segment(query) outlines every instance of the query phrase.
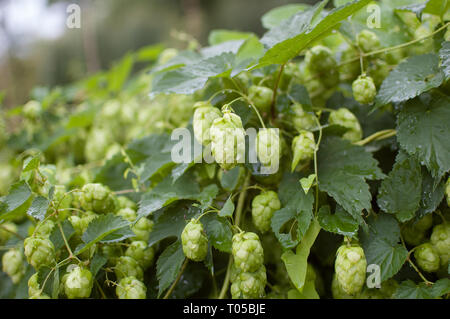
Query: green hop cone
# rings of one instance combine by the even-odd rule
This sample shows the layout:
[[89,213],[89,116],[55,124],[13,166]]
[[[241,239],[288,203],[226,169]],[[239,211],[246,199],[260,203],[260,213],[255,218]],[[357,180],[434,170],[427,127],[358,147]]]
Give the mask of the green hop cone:
[[335,263],[335,270],[338,281],[344,292],[351,295],[355,295],[361,291],[364,285],[365,281],[366,270],[367,264],[363,249],[358,246],[352,246],[342,245],[337,251],[337,255]]
[[109,245],[105,245],[101,247],[101,251],[103,256],[107,258],[107,262],[109,266],[115,266],[117,262],[119,257],[123,254],[120,246],[118,245],[111,244]]
[[37,224],[35,230],[35,234],[42,237],[49,238],[49,237],[56,225],[55,222],[49,219],[46,220],[42,221],[41,221]]
[[337,63],[333,56],[332,51],[328,48],[321,45],[316,45],[306,52],[305,59],[306,67],[314,74],[319,74],[324,72],[328,73],[337,66]]
[[262,246],[258,235],[252,232],[243,232],[234,235],[232,239],[232,254],[234,258],[234,265],[242,271],[245,272],[252,272],[257,271],[264,261],[264,255]]
[[295,103],[293,104],[292,104],[291,108],[294,113],[292,119],[293,124],[297,131],[310,130],[315,129],[317,126],[318,121],[317,123],[316,117],[315,115],[311,113],[305,112],[301,104]]
[[[360,73],[361,69],[360,68],[360,62],[358,61],[354,61],[356,62],[346,63],[341,65],[339,69],[340,71],[340,76],[341,80],[346,81],[351,81],[358,77]],[[353,47],[349,47],[343,51],[340,59],[340,63],[349,61],[354,59],[358,57],[358,53]]]
[[423,217],[415,222],[413,225],[414,227],[420,231],[426,232],[426,231],[432,227],[433,223],[433,219],[432,214],[428,214]]
[[412,246],[418,246],[426,240],[426,233],[428,229],[432,226],[433,219],[431,214],[428,214],[415,222],[409,222],[404,225],[401,230],[402,236],[406,243]]
[[98,161],[103,160],[109,148],[114,142],[114,138],[110,132],[110,131],[104,128],[95,127],[89,132],[84,148],[84,152],[86,159],[90,162]]
[[332,295],[334,299],[354,299],[355,297],[345,292],[339,283],[339,282],[335,273],[333,276],[331,288]]
[[96,214],[90,211],[86,211],[88,212],[83,213],[81,217],[76,215],[69,216],[69,218],[68,219],[74,229],[76,234],[80,236],[85,232],[89,225],[92,221],[93,220],[98,217]]
[[387,76],[388,76],[391,70],[390,66],[383,60],[379,59],[376,59],[367,70],[368,75],[372,78],[373,82],[376,87],[379,87]]
[[264,170],[268,172],[266,173],[273,174],[278,170],[281,151],[280,139],[278,129],[261,129],[258,133],[256,139],[256,144],[257,156],[260,161],[264,166]]
[[125,255],[130,257],[136,260],[142,268],[144,270],[151,266],[154,260],[154,258],[155,252],[153,247],[148,247],[147,243],[143,241],[133,241],[130,245],[125,252]]
[[150,234],[153,228],[154,224],[154,222],[146,217],[141,217],[132,228],[132,231],[137,235],[132,239],[134,240],[138,240],[146,242],[148,242]]
[[115,266],[115,273],[118,280],[119,280],[126,277],[133,276],[142,281],[144,277],[143,272],[143,270],[139,264],[134,258],[127,256],[122,256],[118,258],[118,259]]
[[127,276],[129,277],[122,278],[119,282],[116,288],[116,294],[119,299],[146,299],[146,293],[147,289],[144,283],[136,278],[132,276]]
[[430,272],[434,272],[439,270],[440,263],[440,259],[438,253],[430,243],[425,243],[416,247],[414,251],[414,256],[419,267],[425,271]]
[[316,146],[313,133],[306,131],[301,131],[300,134],[293,139],[292,144],[293,158],[291,166],[291,171],[294,171],[299,162],[305,162],[310,160],[314,157],[314,153]]
[[197,102],[194,106],[195,109],[193,117],[193,125],[194,135],[197,141],[203,145],[207,145],[211,143],[210,133],[210,129],[214,120],[220,118],[222,115],[221,111],[217,108],[212,106],[209,102]]
[[196,219],[192,219],[184,228],[182,232],[181,237],[183,251],[186,257],[194,261],[200,261],[204,260],[207,254],[208,246],[208,240],[204,232],[203,226],[200,221],[197,221]]
[[69,273],[65,280],[64,286],[64,290],[65,294],[69,299],[84,298],[88,298],[91,293],[93,285],[93,277],[91,272],[87,269],[83,267],[75,266]]
[[38,270],[43,265],[49,266],[53,265],[55,261],[55,251],[53,243],[49,239],[42,237],[27,237],[24,242],[24,253],[27,259],[28,263]]
[[8,241],[13,235],[15,232],[16,234],[18,230],[17,225],[11,222],[6,222],[2,224],[1,223],[0,232],[0,245],[2,245]]
[[[433,40],[434,39],[430,37],[428,38],[423,40],[419,42],[411,48],[413,54],[417,54],[418,55],[428,53],[433,50],[434,45]],[[424,24],[422,24],[415,30],[414,35],[414,39],[417,40],[431,35],[433,31],[428,25]]]
[[231,294],[233,299],[250,299],[263,298],[265,295],[265,286],[267,282],[266,271],[265,266],[261,265],[257,271],[253,272],[237,272],[232,280],[232,284],[230,288]]
[[445,191],[447,204],[450,208],[450,177],[447,179]]
[[447,268],[450,257],[450,224],[446,223],[437,225],[433,228],[431,236],[430,241],[434,248],[437,252],[440,258],[441,265]]
[[136,212],[134,209],[127,207],[126,208],[122,208],[117,211],[116,214],[116,215],[120,216],[124,219],[128,221],[133,222],[136,220],[137,216]]
[[350,111],[346,108],[340,108],[340,109],[332,111],[329,116],[329,121],[328,119],[330,125],[337,125],[342,126],[348,129],[348,130],[342,137],[347,140],[354,142],[361,140],[362,136],[362,130],[359,122],[355,115]]
[[33,100],[29,100],[23,107],[22,112],[23,114],[26,118],[34,120],[35,119],[41,114],[42,110],[42,106],[40,102]]
[[81,201],[81,205],[84,210],[92,211],[100,214],[114,212],[115,210],[115,199],[113,194],[108,187],[98,183],[91,183],[83,186],[81,190],[83,193],[80,200]]
[[41,293],[41,289],[38,280],[38,273],[36,272],[29,278],[28,283],[28,293],[29,297],[36,296],[34,295],[38,295]]
[[273,90],[269,88],[263,86],[259,86],[253,85],[248,90],[248,96],[249,98],[258,109],[263,112],[269,112],[270,110],[273,94]]
[[23,276],[25,271],[24,263],[24,257],[22,253],[19,249],[14,248],[7,251],[2,257],[2,269],[11,279],[14,284],[16,284],[20,281]]
[[127,208],[131,209],[136,210],[137,206],[135,202],[124,196],[118,196],[117,199],[117,209],[122,209]]
[[264,233],[270,229],[271,221],[274,212],[280,209],[281,205],[280,201],[276,192],[272,191],[266,191],[254,197],[252,204],[252,216],[253,222],[256,228],[260,231]]
[[66,187],[63,185],[54,185],[54,190],[52,202],[54,203],[54,206],[58,208],[58,219],[61,221],[67,218],[69,211],[64,209],[70,208],[73,200],[73,197],[71,193],[68,193]]
[[357,34],[356,39],[357,44],[361,49],[364,52],[368,52],[379,49],[380,47],[380,41],[378,37],[374,32],[368,30],[364,30]]
[[364,75],[360,75],[352,84],[353,96],[355,100],[362,104],[371,104],[376,96],[376,88],[372,78]]
[[245,132],[243,128],[242,122],[239,116],[228,111],[225,111],[223,117],[214,120],[210,130],[211,144],[211,151],[217,163],[225,170],[229,170],[236,166],[239,163],[243,163],[245,160]]

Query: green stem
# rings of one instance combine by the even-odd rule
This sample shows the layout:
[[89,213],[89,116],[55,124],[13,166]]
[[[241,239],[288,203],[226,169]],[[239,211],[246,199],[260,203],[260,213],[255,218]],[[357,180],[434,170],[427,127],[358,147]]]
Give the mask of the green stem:
[[233,262],[232,257],[230,254],[229,259],[227,269],[224,281],[218,299],[224,299],[227,292],[230,280],[232,264]]
[[313,215],[317,216],[319,203],[318,201],[319,197],[319,186],[318,173],[317,156],[317,152],[318,152],[322,137],[322,129],[320,125],[320,121],[315,117],[315,119],[319,128],[319,136],[314,153],[314,167],[316,184],[315,191],[316,189],[315,196],[315,214]]
[[385,130],[379,131],[369,136],[364,139],[354,143],[354,144],[362,146],[367,144],[375,140],[380,140],[388,138],[396,135],[396,130],[392,129],[389,129]]
[[275,119],[275,106],[277,94],[279,83],[280,82],[283,70],[284,70],[285,64],[282,64],[280,67],[279,71],[275,84],[273,91],[273,93],[271,105],[271,111],[272,119]]
[[181,278],[182,275],[188,263],[189,259],[187,258],[185,258],[184,262],[176,279],[173,283],[170,288],[166,294],[163,298],[164,299],[168,299],[178,283]]

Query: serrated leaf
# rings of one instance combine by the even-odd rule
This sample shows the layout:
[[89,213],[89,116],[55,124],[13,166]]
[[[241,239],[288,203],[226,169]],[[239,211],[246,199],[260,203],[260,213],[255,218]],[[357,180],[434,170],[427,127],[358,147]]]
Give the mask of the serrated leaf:
[[[416,213],[416,217],[419,219],[426,215],[435,211],[444,197],[445,193],[445,184],[444,180],[437,182],[424,167],[422,170],[422,194],[420,202],[419,209]],[[436,183],[438,185],[435,187]]]
[[11,186],[10,190],[8,195],[0,197],[0,220],[14,217],[14,216],[26,211],[31,203],[32,193],[29,187],[25,181],[19,181]]
[[443,278],[438,280],[431,286],[433,287],[429,287],[430,291],[431,294],[436,298],[450,293],[450,279],[448,278]]
[[377,161],[373,158],[371,154],[366,152],[363,147],[353,145],[348,141],[335,137],[328,137],[321,143],[318,154],[318,177],[320,190],[328,193],[328,195],[334,198],[338,204],[356,220],[361,224],[362,220],[361,214],[364,209],[369,210],[371,207],[371,196],[366,179],[379,179],[385,177],[377,165]]
[[45,218],[46,213],[50,203],[48,199],[42,196],[38,196],[33,199],[31,206],[28,209],[27,214],[32,217],[41,221]]
[[230,196],[226,201],[219,213],[219,216],[224,217],[232,217],[235,207],[234,203],[233,203],[231,195]]
[[392,170],[382,182],[378,192],[377,202],[381,210],[387,213],[395,215],[400,222],[406,222],[414,217],[420,203],[422,192],[421,186],[422,182],[421,169],[420,164],[412,157],[404,157],[402,160],[398,158]]
[[216,29],[218,30],[212,30],[209,35],[208,38],[208,43],[211,45],[216,45],[225,42],[235,40],[244,40],[248,38],[253,35],[253,33],[247,32],[234,31],[230,30]]
[[439,56],[441,60],[441,68],[445,75],[445,79],[448,80],[450,77],[450,43],[449,41],[445,41],[442,45],[442,46],[439,52]]
[[168,176],[153,189],[148,193],[145,194],[139,204],[138,217],[142,217],[147,216],[155,211],[164,207],[176,201],[184,199],[197,200],[204,206],[209,205],[218,193],[218,187],[214,184],[210,184],[201,191],[199,185],[195,182],[195,178],[192,172],[188,172],[183,175],[174,182],[172,177]]
[[306,278],[306,274],[308,266],[307,262],[310,250],[316,239],[321,229],[318,222],[314,219],[306,233],[297,247],[295,254],[290,249],[284,252],[281,257],[285,265],[290,279],[299,292],[302,292],[304,288]]
[[413,56],[400,64],[385,78],[375,99],[375,108],[392,102],[397,103],[411,99],[433,88],[439,87],[442,83],[444,79],[444,74],[439,67],[439,60],[436,54],[423,54],[425,55]]
[[201,219],[202,224],[203,224],[208,238],[208,242],[215,248],[223,252],[230,253],[232,245],[232,239],[233,233],[229,222],[224,218],[222,218],[217,215],[212,213],[204,215]]
[[311,25],[312,21],[321,11],[326,1],[318,4],[313,8],[296,14],[276,27],[267,32],[260,41],[269,49],[259,62],[258,67],[273,64],[282,64],[297,56],[302,50],[319,37],[337,27],[339,23],[368,4],[371,0],[361,0],[359,1],[354,1],[338,8],[332,10],[323,18]]
[[117,242],[125,239],[134,236],[134,234],[130,228],[130,222],[112,213],[108,213],[110,214],[102,215],[96,218],[91,222],[86,230],[83,234],[81,238],[85,244],[78,247],[74,253],[78,256],[80,254],[93,245],[98,242],[102,242],[106,243]]
[[305,194],[307,194],[313,183],[316,177],[316,174],[311,174],[307,177],[305,177],[300,179],[300,183]]
[[26,158],[23,163],[22,173],[23,173],[34,170],[39,168],[40,160],[40,154],[36,155],[35,156]]
[[349,214],[343,210],[341,206],[337,205],[335,213],[331,214],[329,205],[320,207],[318,214],[318,221],[320,225],[323,229],[327,231],[345,236],[353,237],[357,234],[359,227],[358,221],[357,221]]
[[[275,211],[271,221],[271,227],[276,237],[284,248],[293,248],[299,243],[308,229],[312,220],[314,197],[311,192],[307,194],[297,188],[291,199],[284,207],[277,211]],[[288,232],[284,234],[283,229],[289,222],[294,222],[296,227],[290,227]]]
[[166,208],[162,211],[155,215],[156,218],[155,223],[149,237],[148,245],[151,246],[161,240],[167,238],[171,237],[175,237],[179,238],[183,229],[188,221],[195,216],[201,212],[197,207],[188,207],[184,203],[180,203]]
[[412,280],[403,281],[397,289],[393,296],[394,299],[433,299],[433,297],[425,283],[420,282],[417,286]]
[[376,216],[371,216],[368,221],[369,227],[369,233],[360,232],[361,243],[364,250],[367,262],[368,265],[373,264],[380,266],[380,274],[382,282],[394,276],[401,268],[406,260],[408,253],[407,249],[400,244],[400,229],[397,221],[392,216],[385,214],[379,214]]
[[444,174],[450,170],[450,144],[447,142],[450,135],[450,127],[448,124],[450,121],[450,98],[445,96],[441,96],[425,94],[416,99],[406,102],[398,116],[397,127],[397,137],[401,146],[409,155],[417,157],[421,163],[427,167],[433,176],[439,180]]
[[157,261],[157,276],[159,283],[158,297],[171,285],[176,278],[178,274],[185,259],[183,252],[182,247],[180,240],[178,240],[172,244],[164,250],[164,251],[159,257]]
[[170,153],[157,153],[147,158],[143,165],[141,175],[140,173],[141,182],[144,182],[161,172],[174,166],[175,164],[172,162]]
[[266,29],[270,29],[275,27],[279,25],[283,21],[289,18],[293,15],[300,11],[302,11],[310,7],[309,5],[305,4],[287,4],[273,9],[264,14],[261,19],[262,24]]
[[95,278],[99,270],[106,264],[107,260],[107,258],[102,255],[98,253],[95,253],[90,263],[90,271],[92,274],[93,278]]
[[[56,250],[58,250],[64,246],[65,245],[64,240],[60,229],[58,226],[54,227],[51,233],[49,238],[50,240],[53,244]],[[72,225],[68,219],[66,219],[61,223],[61,227],[64,233],[64,236],[68,242],[75,233],[75,231]]]

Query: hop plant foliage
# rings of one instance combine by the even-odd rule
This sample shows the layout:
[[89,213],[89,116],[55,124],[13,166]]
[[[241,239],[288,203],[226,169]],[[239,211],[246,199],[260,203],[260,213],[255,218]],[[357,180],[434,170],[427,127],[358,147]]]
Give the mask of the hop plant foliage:
[[[450,205],[450,126],[448,12],[434,1],[410,1],[400,8],[392,1],[377,1],[382,13],[382,28],[369,29],[367,25],[369,0],[355,0],[284,6],[268,11],[261,19],[265,31],[261,37],[249,32],[213,30],[208,38],[209,46],[202,46],[185,33],[175,49],[157,43],[129,53],[111,67],[75,83],[30,91],[30,100],[9,110],[9,90],[1,94],[0,126],[0,298],[27,297],[31,299],[72,298],[109,299],[179,298],[402,299],[449,299]],[[367,285],[376,274],[376,287]]]

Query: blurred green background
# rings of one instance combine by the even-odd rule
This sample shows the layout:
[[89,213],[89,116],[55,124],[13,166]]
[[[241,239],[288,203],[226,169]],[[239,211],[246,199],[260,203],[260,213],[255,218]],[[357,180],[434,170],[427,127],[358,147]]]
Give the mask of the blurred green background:
[[[289,3],[313,3],[318,1],[272,0],[85,0],[69,1],[47,0],[0,0],[0,92],[5,94],[3,105],[7,107],[24,103],[29,97],[30,90],[36,86],[52,86],[69,83],[101,70],[106,69],[127,52],[132,51],[147,45],[161,42],[168,46],[182,48],[186,46],[186,34],[194,37],[200,44],[205,45],[210,31],[214,29],[224,29],[250,31],[261,35],[264,31],[260,21],[262,14],[277,6]],[[73,3],[78,4],[81,9],[81,29],[69,29],[66,25],[68,6]]]

